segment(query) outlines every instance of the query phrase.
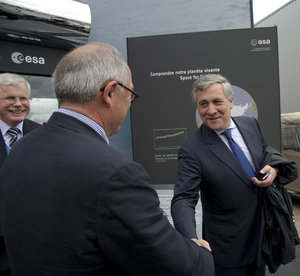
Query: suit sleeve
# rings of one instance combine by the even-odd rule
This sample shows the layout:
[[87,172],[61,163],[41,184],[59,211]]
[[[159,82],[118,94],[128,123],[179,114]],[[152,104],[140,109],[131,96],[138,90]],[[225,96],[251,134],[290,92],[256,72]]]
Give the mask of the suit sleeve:
[[159,206],[159,200],[155,190],[149,184],[148,176],[144,169],[136,163],[132,162],[124,165],[108,179],[108,183],[104,183],[99,196],[98,213],[98,233],[99,245],[108,258],[126,271],[131,275],[214,275],[213,261],[211,253],[206,249],[197,245],[192,241],[183,237],[172,227],[163,213]]
[[175,228],[184,236],[188,238],[197,238],[196,228],[195,213],[195,208],[198,202],[199,198],[199,194],[201,179],[201,167],[191,151],[189,151],[187,147],[183,147],[179,150],[178,161],[178,174],[175,187],[174,188],[174,196],[172,200],[171,207],[171,213]]

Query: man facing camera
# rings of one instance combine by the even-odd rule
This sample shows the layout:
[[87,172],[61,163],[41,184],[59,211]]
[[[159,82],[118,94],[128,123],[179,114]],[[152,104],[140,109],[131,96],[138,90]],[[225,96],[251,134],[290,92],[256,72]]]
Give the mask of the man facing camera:
[[[40,126],[39,124],[26,118],[30,111],[30,95],[31,91],[30,84],[23,78],[16,74],[8,73],[0,74],[0,129],[1,133],[0,138],[0,169],[13,145],[23,136]],[[10,275],[6,252],[4,242],[2,237],[0,237],[0,271],[1,275]]]
[[130,69],[121,54],[113,47],[104,43],[91,43],[73,50],[62,58],[53,75],[54,90],[59,103],[60,109],[51,116],[49,121],[32,134],[26,136],[17,144],[5,163],[0,178],[1,222],[13,274],[18,275],[191,275],[214,275],[213,261],[208,243],[202,240],[192,241],[181,236],[169,223],[159,206],[159,200],[155,191],[149,184],[149,176],[140,165],[126,158],[109,146],[108,137],[118,132],[121,124],[131,104],[138,96],[133,87]]
[[24,135],[35,129],[41,125],[26,118],[30,111],[30,98],[31,88],[29,83],[25,79],[20,76],[16,74],[8,73],[0,74],[0,130],[1,128],[0,145],[1,156],[0,159],[0,169],[13,144]]
[[[196,105],[203,123],[181,148],[178,155],[178,173],[171,210],[175,228],[187,238],[197,238],[195,219],[195,207],[199,199],[200,192],[203,211],[203,238],[209,242],[214,256],[216,275],[229,276],[260,276],[265,275],[265,265],[256,266],[260,216],[259,207],[259,197],[260,189],[271,185],[281,171],[269,165],[263,165],[267,143],[256,119],[252,117],[231,117],[231,110],[233,106],[233,92],[229,81],[221,75],[210,74],[200,76],[194,83],[192,90],[192,97]],[[265,175],[264,179],[258,179],[260,175]]]

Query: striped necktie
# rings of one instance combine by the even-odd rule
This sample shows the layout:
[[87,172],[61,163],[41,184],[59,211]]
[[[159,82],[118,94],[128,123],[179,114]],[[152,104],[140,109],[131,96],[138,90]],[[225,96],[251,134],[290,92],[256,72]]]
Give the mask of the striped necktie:
[[18,139],[18,135],[20,132],[21,131],[17,128],[10,128],[7,132],[10,136],[11,137],[10,139],[9,146],[12,147]]
[[250,179],[255,176],[255,173],[252,166],[250,162],[243,151],[239,146],[233,139],[231,133],[231,129],[227,129],[226,131],[222,132],[226,137],[228,141],[229,145],[232,150],[232,151],[236,157],[239,161],[242,166],[249,177]]

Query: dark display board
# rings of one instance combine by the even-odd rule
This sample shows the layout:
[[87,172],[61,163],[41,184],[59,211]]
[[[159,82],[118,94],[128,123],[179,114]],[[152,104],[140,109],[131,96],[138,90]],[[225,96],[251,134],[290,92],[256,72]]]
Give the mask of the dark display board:
[[191,99],[191,88],[193,83],[201,74],[218,73],[227,77],[233,86],[234,92],[234,107],[232,111],[233,116],[244,115],[257,117],[259,121],[266,138],[270,145],[280,150],[281,139],[280,124],[280,101],[278,63],[277,34],[276,26],[268,28],[257,28],[165,35],[131,38],[127,38],[128,54],[128,62],[132,72],[135,89],[141,96],[131,107],[131,117],[134,160],[143,165],[149,173],[151,184],[175,184],[177,172],[177,154],[180,147],[197,129],[201,122],[195,107]]

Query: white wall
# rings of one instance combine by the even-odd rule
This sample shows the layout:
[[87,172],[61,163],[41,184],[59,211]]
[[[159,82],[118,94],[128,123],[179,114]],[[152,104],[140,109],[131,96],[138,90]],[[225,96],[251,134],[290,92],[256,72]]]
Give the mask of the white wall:
[[279,62],[280,89],[281,101],[281,113],[286,113],[300,111],[300,48],[299,50],[300,42],[300,0],[292,0],[266,18],[255,24],[255,27],[262,27],[277,26],[278,30],[278,40]]

